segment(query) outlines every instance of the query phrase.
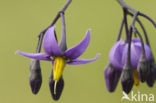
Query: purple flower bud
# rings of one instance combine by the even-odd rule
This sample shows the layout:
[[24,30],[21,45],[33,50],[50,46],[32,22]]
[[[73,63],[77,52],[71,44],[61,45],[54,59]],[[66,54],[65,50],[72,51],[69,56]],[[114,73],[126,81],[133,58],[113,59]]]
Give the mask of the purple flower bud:
[[151,67],[152,69],[153,67],[152,72],[154,76],[155,81],[156,79],[156,64],[154,60]]
[[35,60],[33,59],[31,60],[30,69],[30,73],[29,80],[31,88],[33,94],[37,94],[39,92],[42,82],[42,78],[40,64],[39,60]]
[[62,93],[64,86],[64,81],[62,76],[59,80],[60,81],[54,81],[53,78],[53,73],[52,71],[49,81],[49,85],[52,97],[54,100],[58,100],[60,97]]
[[129,93],[131,90],[133,86],[134,82],[133,75],[133,71],[131,66],[126,64],[123,69],[123,70],[121,74],[121,78],[122,88],[125,93],[129,94]]
[[147,79],[147,75],[149,71],[150,66],[148,61],[147,61],[146,57],[142,52],[141,55],[137,68],[138,73],[140,81],[143,82],[145,82]]
[[156,63],[154,63],[153,70],[153,72],[155,80],[156,80]]
[[149,63],[150,67],[150,68],[148,73],[146,82],[149,87],[153,87],[155,80],[155,76],[154,78],[155,74],[156,71],[154,70],[156,70],[155,65],[154,59],[151,59]]
[[115,89],[118,83],[121,73],[122,72],[114,68],[111,64],[112,63],[107,63],[109,64],[105,67],[104,72],[106,85],[107,89],[109,92],[113,92]]

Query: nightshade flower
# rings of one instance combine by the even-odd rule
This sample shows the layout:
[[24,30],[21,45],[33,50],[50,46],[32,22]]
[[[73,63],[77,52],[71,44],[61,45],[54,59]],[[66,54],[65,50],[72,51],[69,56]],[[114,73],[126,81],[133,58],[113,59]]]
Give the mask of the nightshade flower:
[[[127,42],[126,44],[124,40],[120,40],[116,42],[110,51],[109,58],[110,63],[109,64],[106,68],[105,66],[105,76],[106,84],[108,91],[113,92],[115,89],[119,80],[120,77],[120,75],[122,80],[121,81],[123,85],[123,87],[127,87],[125,88],[123,88],[126,93],[129,93],[133,85],[133,81],[137,88],[139,84],[138,77],[138,73],[136,71],[137,66],[138,66],[141,54],[142,47],[140,39],[136,38],[134,38],[132,39],[131,48],[131,66],[127,65],[125,65],[127,60],[128,44]],[[150,47],[146,44],[144,44],[145,49],[146,53],[147,60],[149,61],[151,57],[151,52]],[[133,74],[134,76],[134,82],[133,79]],[[121,71],[123,72],[121,76]],[[128,81],[128,85],[127,83]],[[132,69],[134,70],[131,70]]]
[[[141,81],[141,83],[146,82],[149,87],[153,87],[155,81],[156,75],[156,65],[153,54],[152,53],[150,43],[148,39],[148,36],[144,27],[142,23],[138,17],[139,16],[145,17],[147,19],[152,22],[152,23],[156,28],[156,24],[151,18],[144,14],[136,10],[128,5],[122,0],[117,0],[122,7],[123,11],[123,18],[119,32],[117,39],[117,41],[113,46],[110,51],[109,56],[109,64],[105,67],[104,71],[104,75],[106,84],[106,86],[109,92],[113,92],[115,89],[119,80],[119,78],[121,78],[121,82],[122,88],[123,91],[128,94],[130,92],[134,85],[138,88]],[[142,34],[141,35],[135,26],[135,22],[137,21],[143,31],[143,34],[145,38],[146,39],[143,39]],[[129,27],[127,20],[127,16],[129,15],[133,17],[131,25]],[[126,36],[125,35],[125,40],[122,40],[121,37],[122,31],[124,26],[125,26]],[[133,34],[135,34],[135,37],[133,37]],[[145,44],[144,40],[147,42]]]
[[[46,53],[27,53],[19,51],[16,51],[16,53],[20,54],[26,57],[38,60],[43,60],[52,62],[53,66],[53,72],[51,77],[54,79],[49,83],[54,85],[54,81],[55,82],[55,86],[51,86],[52,87],[57,89],[59,88],[55,87],[57,84],[57,82],[59,83],[61,77],[65,66],[66,64],[71,65],[77,65],[86,64],[94,61],[98,58],[99,54],[97,54],[95,58],[91,59],[76,59],[84,53],[89,44],[90,40],[90,30],[87,31],[86,35],[82,41],[78,44],[75,46],[64,51],[61,50],[59,46],[55,37],[55,31],[54,33],[55,27],[56,26],[53,26],[46,31],[43,42],[43,48],[45,52]],[[58,90],[54,90],[55,93]],[[53,91],[52,89],[51,91]],[[62,82],[62,79],[61,80]],[[63,84],[64,86],[64,83]]]
[[[127,54],[128,47],[128,43],[125,43],[124,40],[119,40],[119,41],[115,43],[115,44],[112,48],[109,54],[109,59],[111,63],[116,69],[121,70],[122,70],[126,62]],[[140,57],[141,53],[141,48],[142,48],[140,39],[136,38],[134,38],[132,39],[131,48],[131,64],[133,69],[136,69],[139,62]],[[148,61],[150,60],[151,56],[151,52],[150,47],[146,44],[144,44],[145,49],[146,53],[146,57]]]

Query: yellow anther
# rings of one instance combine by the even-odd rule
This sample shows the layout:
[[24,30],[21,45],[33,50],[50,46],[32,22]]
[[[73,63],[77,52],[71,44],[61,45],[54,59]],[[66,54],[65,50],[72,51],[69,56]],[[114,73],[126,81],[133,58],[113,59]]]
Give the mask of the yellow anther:
[[137,69],[134,69],[133,71],[134,83],[135,87],[138,88],[139,88],[140,83],[137,71]]
[[65,58],[61,57],[57,57],[54,59],[54,63],[53,74],[53,80],[56,82],[59,80],[63,72],[64,68],[66,64],[66,62]]

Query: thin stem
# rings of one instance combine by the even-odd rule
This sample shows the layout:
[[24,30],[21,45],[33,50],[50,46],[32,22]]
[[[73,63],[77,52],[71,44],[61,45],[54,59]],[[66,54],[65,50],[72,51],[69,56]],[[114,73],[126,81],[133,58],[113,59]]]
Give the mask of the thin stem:
[[132,28],[131,26],[129,31],[130,31],[129,35],[130,34],[129,36],[128,45],[127,57],[126,62],[127,65],[131,65],[131,45],[132,33]]
[[133,19],[131,25],[131,26],[134,31],[135,27],[135,22],[137,18],[139,12],[138,11],[136,12],[135,13],[133,17]]
[[124,24],[124,19],[123,17],[121,24],[118,35],[117,40],[118,42],[120,40],[123,28]]
[[135,26],[134,26],[138,13],[139,12],[136,12],[133,17],[133,18],[130,28],[129,33],[128,46],[127,59],[126,64],[131,65],[131,44],[132,36],[132,32],[135,28]]
[[144,56],[145,54],[145,49],[143,39],[141,35],[137,29],[138,28],[133,28],[136,30],[134,30],[138,35],[141,41],[142,48],[142,52]]
[[134,35],[136,39],[137,37],[137,35],[134,31]]
[[[149,45],[150,48],[150,44],[147,33],[144,26],[141,21],[137,18],[136,20],[142,29],[144,33],[145,38],[147,45]],[[133,14],[129,12],[127,13],[131,16],[133,16]]]
[[40,35],[38,42],[37,49],[36,48],[36,53],[40,53],[41,49],[42,41],[43,35]]
[[[130,10],[135,14],[137,11],[138,13],[138,11],[128,5],[122,0],[117,0],[120,5],[124,8]],[[151,18],[144,14],[140,12],[137,14],[140,16],[142,16],[149,20],[154,26],[155,28],[156,26],[156,22],[154,22]]]
[[63,12],[67,9],[69,5],[72,1],[73,0],[68,0],[61,10]]
[[133,17],[133,20],[131,26],[133,30],[133,31],[137,33],[141,41],[142,47],[142,52],[145,56],[145,51],[143,39],[141,35],[135,26],[135,22],[137,19],[137,15],[138,17],[139,12],[136,12]]
[[140,12],[139,13],[138,15],[142,16],[149,20],[154,26],[156,29],[156,22],[154,22],[151,18],[144,14]]
[[136,12],[138,11],[128,5],[122,0],[117,0],[120,5],[124,8],[131,10],[132,12]]
[[126,37],[126,43],[129,38],[129,32],[128,28],[127,15],[127,9],[123,9],[124,15],[124,21],[125,25]]
[[39,51],[40,52],[41,51],[41,47],[44,35],[47,30],[48,29],[54,25],[60,17],[60,14],[65,12],[65,11],[71,2],[73,0],[68,0],[66,4],[65,4],[61,10],[62,11],[59,11],[53,20],[51,24],[40,33],[38,37],[39,37],[39,42],[37,48],[36,52],[37,51],[38,52]]
[[66,38],[66,29],[65,20],[64,13],[61,13],[62,23],[62,35],[60,43],[60,45],[59,45],[62,51],[65,51],[67,49]]

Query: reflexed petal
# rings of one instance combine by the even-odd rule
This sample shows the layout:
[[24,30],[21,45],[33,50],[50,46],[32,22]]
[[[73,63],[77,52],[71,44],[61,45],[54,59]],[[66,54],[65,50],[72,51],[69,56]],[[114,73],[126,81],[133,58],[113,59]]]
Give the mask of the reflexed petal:
[[123,40],[121,40],[117,42],[112,48],[110,52],[109,57],[110,61],[115,68],[121,70],[122,70],[123,66],[122,61],[123,51],[125,44]]
[[67,64],[72,65],[78,65],[85,64],[95,61],[99,56],[99,54],[97,54],[95,58],[91,59],[75,59],[69,62],[67,62]]
[[90,30],[88,30],[84,39],[77,45],[65,51],[64,55],[68,58],[72,59],[76,59],[77,58],[81,55],[83,55],[81,54],[85,51],[89,44],[90,40]]
[[26,57],[38,60],[41,60],[52,61],[52,60],[49,55],[42,53],[27,53],[19,51],[16,51],[16,53],[20,54]]
[[62,52],[57,43],[54,31],[55,30],[55,26],[54,26],[50,28],[46,31],[43,42],[43,48],[46,53],[47,54],[51,56],[58,56],[62,54]]

